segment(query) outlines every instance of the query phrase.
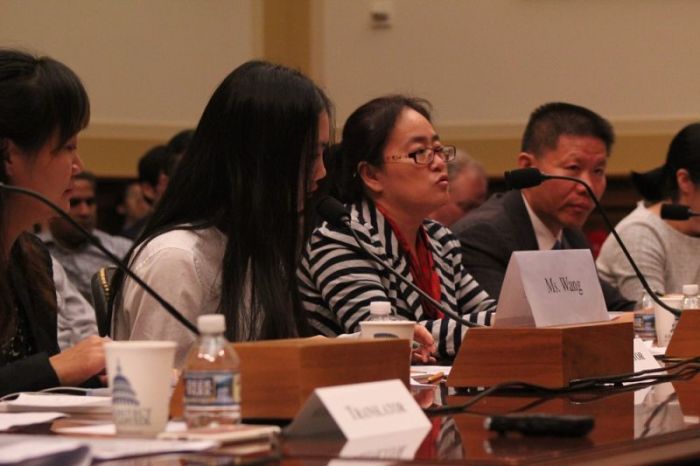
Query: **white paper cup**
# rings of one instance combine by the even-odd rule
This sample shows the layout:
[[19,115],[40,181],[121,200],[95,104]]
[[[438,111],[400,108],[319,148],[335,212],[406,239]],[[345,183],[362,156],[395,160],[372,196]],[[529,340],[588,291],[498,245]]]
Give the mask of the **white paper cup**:
[[112,402],[113,418],[118,436],[154,437],[165,429],[168,418],[171,387],[171,379],[176,343],[169,341],[117,341],[105,343],[108,382],[112,390]]
[[364,321],[360,322],[360,326],[361,330],[360,337],[368,339],[377,338],[391,338],[412,340],[414,332],[415,322],[406,320],[402,320],[400,321]]
[[[655,302],[654,304],[655,322],[657,341],[657,345],[661,347],[666,347],[669,343],[675,327],[677,319],[671,312],[661,307]],[[674,308],[680,308],[683,299],[683,295],[668,295],[660,298],[664,303]]]

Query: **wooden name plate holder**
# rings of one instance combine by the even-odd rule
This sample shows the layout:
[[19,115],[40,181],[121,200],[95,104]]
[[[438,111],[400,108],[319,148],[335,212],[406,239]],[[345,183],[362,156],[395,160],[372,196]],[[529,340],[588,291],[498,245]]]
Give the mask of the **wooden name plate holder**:
[[[366,340],[343,338],[304,338],[238,343],[232,344],[241,360],[241,394],[243,419],[292,419],[315,388],[394,379],[401,379],[408,388],[410,371],[410,346],[407,340],[385,339]],[[183,389],[181,378],[171,398],[171,417],[182,415]]]
[[408,388],[410,372],[410,346],[406,340],[370,340],[348,339],[307,338],[245,343],[238,343],[233,345],[241,360],[242,393],[242,418],[293,418],[315,388],[400,378]]
[[667,348],[665,355],[669,357],[683,358],[696,357],[700,356],[700,310],[692,310],[683,311],[674,330]]
[[566,386],[574,379],[621,374],[633,372],[633,336],[632,313],[628,313],[614,320],[594,323],[540,328],[507,328],[493,327],[468,329],[447,380],[448,385],[454,387],[487,387],[509,381],[520,381],[552,387]]

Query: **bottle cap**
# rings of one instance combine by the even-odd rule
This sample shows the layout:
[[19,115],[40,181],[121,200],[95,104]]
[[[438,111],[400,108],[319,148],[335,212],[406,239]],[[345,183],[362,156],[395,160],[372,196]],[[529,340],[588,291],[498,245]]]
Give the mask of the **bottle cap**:
[[371,302],[369,307],[371,315],[389,315],[391,312],[391,303],[387,301],[375,301]]
[[698,295],[699,289],[698,285],[696,284],[687,284],[682,286],[682,291],[685,296],[694,296]]
[[225,330],[225,317],[221,314],[206,314],[198,317],[197,322],[197,326],[200,333],[223,333]]

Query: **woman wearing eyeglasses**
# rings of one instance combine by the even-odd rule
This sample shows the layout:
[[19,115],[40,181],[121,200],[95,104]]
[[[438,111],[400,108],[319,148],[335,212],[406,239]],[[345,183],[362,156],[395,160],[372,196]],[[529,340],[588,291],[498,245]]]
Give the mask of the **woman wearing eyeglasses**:
[[[377,98],[358,108],[346,121],[339,155],[342,165],[339,190],[342,200],[350,205],[352,226],[370,250],[432,297],[473,322],[489,324],[496,304],[470,275],[462,269],[460,243],[446,227],[425,218],[449,199],[447,163],[455,157],[455,147],[443,145],[431,123],[427,101],[397,95]],[[453,357],[460,345],[465,327],[443,316],[441,312],[361,252],[350,234],[325,223],[314,231],[306,247],[298,275],[305,308],[315,330],[321,334],[330,335],[359,331],[359,322],[369,317],[368,305],[374,301],[390,301],[397,315],[424,325],[437,341],[439,357]]]

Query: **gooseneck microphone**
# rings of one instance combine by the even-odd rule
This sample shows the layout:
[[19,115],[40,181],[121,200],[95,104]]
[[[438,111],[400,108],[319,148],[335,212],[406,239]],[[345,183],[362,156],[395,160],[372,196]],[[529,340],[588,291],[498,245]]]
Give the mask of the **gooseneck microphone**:
[[680,204],[662,204],[661,208],[660,215],[662,219],[671,220],[688,220],[692,217],[696,216],[700,216],[700,213],[691,210],[688,206]]
[[336,199],[330,196],[325,196],[317,203],[317,211],[321,217],[334,227],[348,230],[355,240],[362,251],[379,264],[386,270],[396,277],[442,312],[446,316],[468,327],[484,327],[483,325],[470,322],[455,312],[443,305],[388,265],[380,258],[368,249],[352,227],[350,220],[350,212],[345,206]]
[[108,257],[110,261],[114,264],[146,291],[150,295],[173,317],[189,330],[197,336],[199,333],[196,327],[169,303],[133,272],[130,269],[123,261],[103,246],[100,240],[82,227],[62,209],[54,203],[42,195],[37,192],[23,188],[0,183],[0,190],[22,194],[36,199],[48,206],[57,213],[83,235],[92,244]]
[[663,308],[669,311],[679,318],[681,311],[668,305],[659,299],[657,295],[648,284],[644,276],[641,272],[601,206],[595,194],[587,183],[578,178],[558,175],[551,175],[540,172],[539,169],[531,167],[504,172],[504,175],[506,183],[510,189],[522,189],[536,186],[548,180],[555,179],[567,180],[583,185],[596,208],[601,215],[607,228],[616,240],[643,287],[652,299]]

